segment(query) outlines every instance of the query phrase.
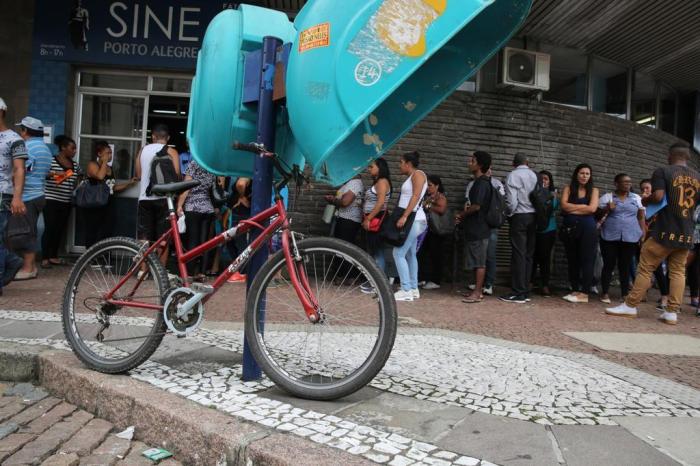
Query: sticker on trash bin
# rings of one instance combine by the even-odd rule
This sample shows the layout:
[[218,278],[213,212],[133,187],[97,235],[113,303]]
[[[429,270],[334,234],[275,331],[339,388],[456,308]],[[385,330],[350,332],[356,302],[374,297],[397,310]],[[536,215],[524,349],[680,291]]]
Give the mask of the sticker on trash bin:
[[375,60],[367,58],[358,63],[355,69],[355,79],[358,84],[368,87],[377,83],[381,77],[382,73],[382,68],[379,62]]
[[330,44],[330,22],[325,22],[327,23],[320,24],[307,29],[301,32],[299,38],[299,51],[300,53],[317,48],[329,46]]

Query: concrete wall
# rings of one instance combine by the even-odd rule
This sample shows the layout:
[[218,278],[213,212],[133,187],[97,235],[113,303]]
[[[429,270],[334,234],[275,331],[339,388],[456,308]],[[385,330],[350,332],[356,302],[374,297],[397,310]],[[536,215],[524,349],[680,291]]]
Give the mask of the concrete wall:
[[[513,155],[521,151],[529,154],[536,170],[547,169],[553,173],[556,186],[561,187],[568,182],[575,166],[583,161],[593,166],[593,178],[602,193],[613,188],[613,177],[620,172],[628,173],[637,185],[639,180],[650,176],[654,168],[666,163],[667,147],[678,140],[672,135],[610,116],[537,101],[532,98],[512,95],[458,92],[441,105],[407,135],[387,155],[396,190],[403,180],[398,175],[398,155],[403,151],[418,150],[421,154],[421,167],[429,174],[438,174],[446,187],[451,208],[458,209],[463,203],[465,189],[470,177],[466,163],[468,154],[476,150],[487,150],[494,158],[494,174],[503,179],[510,169]],[[305,190],[294,201],[294,230],[322,235],[328,228],[320,220],[324,206],[323,195],[333,191],[326,185],[317,185]],[[499,264],[502,274],[507,270],[510,252],[506,228],[502,228],[499,244]],[[562,248],[558,243],[555,264],[562,278],[566,276]],[[446,246],[445,255],[452,256],[452,246]]]
[[2,0],[2,14],[0,18],[0,64],[0,95],[8,105],[8,112],[7,117],[8,123],[12,124],[27,115],[29,107],[29,83],[31,71],[31,45],[34,11],[34,1]]

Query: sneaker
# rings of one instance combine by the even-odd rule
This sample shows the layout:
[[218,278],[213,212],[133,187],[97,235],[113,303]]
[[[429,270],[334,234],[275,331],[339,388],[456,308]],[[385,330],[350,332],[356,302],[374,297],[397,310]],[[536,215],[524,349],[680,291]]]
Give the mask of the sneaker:
[[667,304],[663,304],[659,303],[658,305],[657,303],[655,310],[661,313],[665,313],[667,310]]
[[512,294],[510,295],[505,295],[500,297],[499,300],[506,302],[512,303],[525,304],[527,301],[527,297],[523,295],[518,295]]
[[413,301],[414,297],[412,291],[405,291],[401,289],[394,293],[394,297],[396,301]]
[[420,297],[420,293],[418,289],[417,288],[415,289],[410,290],[414,299],[419,299]]
[[592,286],[590,289],[591,294],[593,294],[598,295],[599,293],[597,286]]
[[589,299],[587,295],[583,295],[576,293],[571,293],[571,294],[565,296],[562,298],[568,302],[575,303],[588,303]]
[[247,276],[244,274],[240,274],[239,272],[235,272],[227,281],[229,283],[245,283],[246,281]]
[[440,285],[435,283],[431,281],[427,281],[423,287],[424,289],[429,290],[439,289],[440,287]]
[[672,325],[676,325],[677,323],[677,314],[673,312],[665,312],[659,316],[659,320],[665,324]]
[[474,289],[475,291],[476,285],[474,284],[470,284],[469,286],[468,284],[468,289],[473,291]]
[[600,300],[602,303],[607,304],[611,304],[612,302],[609,296],[607,295],[604,296],[600,298]]
[[[489,286],[485,286],[482,290],[483,294],[488,296],[492,296],[494,293],[493,289],[493,285]],[[472,290],[475,288],[471,288]]]
[[622,317],[633,318],[637,318],[637,308],[629,306],[624,302],[619,305],[615,307],[610,308],[606,308],[605,313],[608,315]]
[[360,291],[365,294],[371,294],[375,293],[375,289],[367,282],[366,282],[360,285]]
[[424,281],[419,281],[417,284],[418,287],[423,287],[428,282]]

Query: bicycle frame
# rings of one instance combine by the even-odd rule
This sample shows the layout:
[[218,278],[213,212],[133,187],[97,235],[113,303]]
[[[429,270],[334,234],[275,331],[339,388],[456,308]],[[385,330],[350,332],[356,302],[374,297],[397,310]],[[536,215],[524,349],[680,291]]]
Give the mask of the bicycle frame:
[[[212,285],[213,290],[202,299],[203,304],[236,272],[240,270],[257,251],[266,244],[276,231],[282,230],[282,247],[291,282],[307,316],[312,323],[318,322],[319,316],[318,303],[311,289],[303,266],[297,267],[297,262],[301,260],[295,245],[291,245],[288,216],[282,200],[277,195],[275,205],[248,219],[240,221],[238,225],[221,233],[213,238],[189,251],[184,251],[177,224],[177,218],[172,197],[167,198],[169,213],[170,228],[142,254],[137,262],[112,290],[103,297],[107,303],[118,306],[163,311],[163,306],[129,300],[135,293],[145,278],[145,274],[139,278],[126,299],[113,299],[116,292],[135,274],[140,270],[147,257],[163,245],[174,243],[180,276],[187,287],[191,286],[187,272],[186,264],[196,258],[242,234],[249,232],[255,227],[263,231],[251,242],[215,280]],[[277,215],[277,218],[268,227],[263,227],[262,223]]]

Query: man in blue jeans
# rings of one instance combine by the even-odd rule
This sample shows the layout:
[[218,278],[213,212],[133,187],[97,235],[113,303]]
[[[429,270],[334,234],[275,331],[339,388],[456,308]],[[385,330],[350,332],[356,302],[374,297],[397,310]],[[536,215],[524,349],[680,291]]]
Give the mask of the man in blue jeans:
[[24,185],[25,167],[25,161],[28,156],[25,144],[21,137],[16,133],[8,128],[5,121],[7,107],[4,100],[0,97],[0,279],[0,297],[3,287],[10,283],[16,273],[23,265],[22,259],[5,248],[4,241],[9,215],[22,215],[26,213],[26,208],[22,200],[22,194]]

